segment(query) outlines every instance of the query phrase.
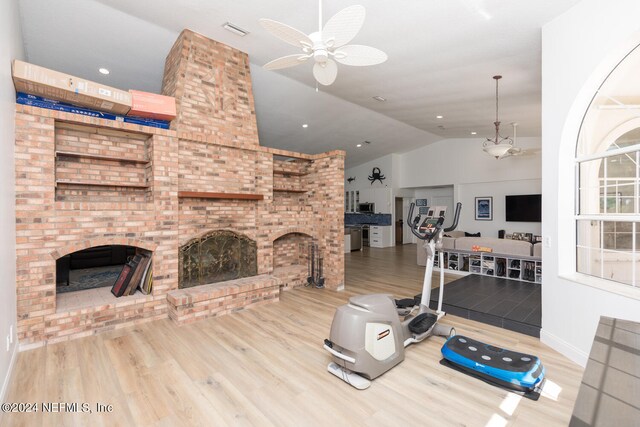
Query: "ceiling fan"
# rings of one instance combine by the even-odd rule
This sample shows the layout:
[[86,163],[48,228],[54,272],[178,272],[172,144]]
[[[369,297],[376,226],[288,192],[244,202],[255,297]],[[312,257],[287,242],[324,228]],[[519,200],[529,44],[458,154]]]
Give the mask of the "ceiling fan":
[[519,147],[515,146],[517,139],[517,129],[518,123],[514,122],[510,124],[513,128],[513,146],[507,150],[504,154],[499,157],[500,159],[513,156],[515,157],[522,156],[529,156],[541,153],[541,149],[523,149]]
[[264,65],[265,69],[274,70],[297,66],[309,59],[314,58],[313,75],[317,82],[325,86],[330,85],[334,82],[337,76],[338,68],[336,62],[346,65],[355,66],[366,66],[379,64],[387,60],[387,55],[380,50],[369,46],[348,44],[357,34],[363,25],[366,13],[364,7],[360,5],[353,5],[342,10],[332,17],[323,27],[322,22],[322,0],[319,0],[319,30],[308,35],[288,25],[269,19],[259,19],[260,24],[273,35],[286,42],[301,49],[302,53],[288,55],[271,61]]

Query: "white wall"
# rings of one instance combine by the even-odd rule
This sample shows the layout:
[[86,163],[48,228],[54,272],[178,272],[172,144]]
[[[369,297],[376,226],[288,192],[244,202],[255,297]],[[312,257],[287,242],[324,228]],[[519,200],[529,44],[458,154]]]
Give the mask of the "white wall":
[[[458,188],[458,199],[463,205],[459,229],[472,233],[481,232],[482,237],[498,237],[498,230],[505,230],[507,234],[518,232],[531,233],[535,235],[541,235],[541,223],[519,222],[507,222],[505,218],[505,196],[523,194],[541,194],[541,179],[516,180],[460,184]],[[493,197],[493,221],[475,220],[475,197]]]
[[[496,237],[499,230],[530,232],[537,235],[541,235],[541,223],[527,223],[505,222],[504,196],[508,194],[539,194],[541,190],[541,154],[533,152],[540,149],[540,138],[518,138],[516,146],[530,150],[530,154],[497,160],[486,154],[482,149],[482,138],[465,138],[463,139],[448,139],[405,153],[401,154],[401,169],[397,172],[396,185],[409,188],[454,185],[454,201],[464,203],[458,229],[471,232],[481,232],[483,236]],[[474,207],[475,197],[493,196],[493,221],[476,221]]]
[[[11,59],[24,57],[19,21],[17,0],[3,0],[0,4],[0,235],[2,239],[0,246],[0,270],[4,279],[0,285],[0,379],[1,383],[0,396],[0,402],[3,402],[11,366],[17,349],[16,328],[16,302],[15,279],[16,264],[15,245],[15,206],[14,179],[15,99],[15,92],[11,78]],[[13,343],[6,352],[6,340],[10,326],[13,326]]]
[[[345,191],[378,188],[392,188],[394,180],[393,175],[394,154],[388,155],[360,165],[345,170]],[[380,168],[381,172],[385,177],[382,184],[377,180],[374,184],[367,179],[372,173],[372,169],[376,167]],[[351,177],[355,177],[357,179],[350,183],[346,180]]]
[[543,176],[542,180],[543,206],[543,235],[545,239],[543,254],[544,271],[542,292],[543,312],[541,340],[581,364],[586,364],[599,316],[603,315],[640,321],[640,300],[583,284],[584,280],[575,275],[575,227],[573,219],[575,174],[573,161],[580,122],[596,90],[616,64],[640,41],[640,3],[636,0],[618,0],[614,2],[604,2],[600,0],[584,0],[542,28],[542,110]]
[[[414,199],[427,199],[427,201],[430,206],[445,205],[447,206],[447,214],[444,226],[445,228],[450,226],[453,222],[454,206],[455,202],[454,189],[453,185],[437,187],[427,187],[414,189]],[[450,200],[450,203],[441,203],[440,200],[446,200]]]

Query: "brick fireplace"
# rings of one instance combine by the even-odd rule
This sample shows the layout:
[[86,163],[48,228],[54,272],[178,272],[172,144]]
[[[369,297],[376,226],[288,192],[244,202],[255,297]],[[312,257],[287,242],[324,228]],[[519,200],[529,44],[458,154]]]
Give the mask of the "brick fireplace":
[[[21,345],[33,345],[79,337],[138,323],[169,317],[181,323],[278,300],[279,289],[301,285],[306,279],[306,246],[313,239],[324,255],[326,287],[336,289],[343,285],[343,187],[344,151],[307,155],[259,146],[248,59],[246,54],[187,30],[182,32],[166,59],[163,94],[176,97],[178,112],[170,131],[20,105],[16,105],[16,195],[18,330]],[[153,265],[153,293],[116,298],[107,292],[97,291],[90,296],[86,291],[56,293],[56,261],[77,251],[118,244],[151,252]],[[236,265],[243,273],[221,278],[238,277],[213,283],[205,276],[199,278],[196,286],[181,289],[181,247],[214,235],[234,236],[253,245],[256,266]]]

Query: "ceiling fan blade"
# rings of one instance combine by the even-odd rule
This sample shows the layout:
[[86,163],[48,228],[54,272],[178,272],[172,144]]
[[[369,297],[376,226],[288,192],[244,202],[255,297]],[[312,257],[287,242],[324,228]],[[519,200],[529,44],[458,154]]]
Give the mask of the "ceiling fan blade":
[[384,52],[376,48],[362,45],[348,45],[342,47],[335,51],[334,57],[336,61],[342,64],[353,66],[366,66],[379,64],[385,62],[388,57]]
[[305,44],[312,47],[313,43],[307,35],[296,29],[280,22],[269,19],[260,19],[259,21],[262,27],[278,38],[294,46],[301,48],[305,47]]
[[313,68],[313,74],[318,83],[327,86],[332,84],[335,80],[337,76],[338,71],[336,62],[330,59],[328,59],[324,64],[316,62]]
[[274,70],[292,67],[299,65],[308,59],[311,55],[301,54],[294,54],[292,55],[284,56],[271,61],[264,65],[263,67],[268,70]]
[[364,22],[366,14],[365,8],[360,5],[355,5],[346,8],[334,15],[325,25],[322,31],[322,37],[325,42],[329,42],[330,39],[333,39],[332,47],[338,47],[343,46],[350,42],[357,34],[360,30]]

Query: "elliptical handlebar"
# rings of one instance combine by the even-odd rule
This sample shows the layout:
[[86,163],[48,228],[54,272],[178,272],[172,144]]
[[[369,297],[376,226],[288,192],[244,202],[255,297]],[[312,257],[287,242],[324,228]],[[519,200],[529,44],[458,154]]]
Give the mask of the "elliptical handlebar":
[[461,201],[456,204],[456,208],[455,210],[453,224],[449,227],[444,229],[444,232],[449,232],[454,230],[457,228],[460,216],[462,205]]
[[[421,240],[431,241],[440,231],[444,222],[444,217],[440,217],[432,230],[426,230],[424,234],[419,233],[419,229],[420,215],[416,216],[412,221],[415,203],[411,203],[407,219],[407,222],[410,227],[412,233]],[[456,205],[453,224],[449,227],[443,230],[445,232],[453,231],[457,226],[458,224],[462,206],[460,201]]]
[[412,221],[411,217],[412,218],[415,206],[415,203],[411,203],[410,208],[408,215],[407,222],[409,223],[410,227],[412,233],[421,240],[431,241],[438,233],[442,227],[444,221],[444,217],[440,217],[437,222],[434,228],[430,230],[426,230],[424,234],[419,233],[419,229],[420,215],[416,216]]

